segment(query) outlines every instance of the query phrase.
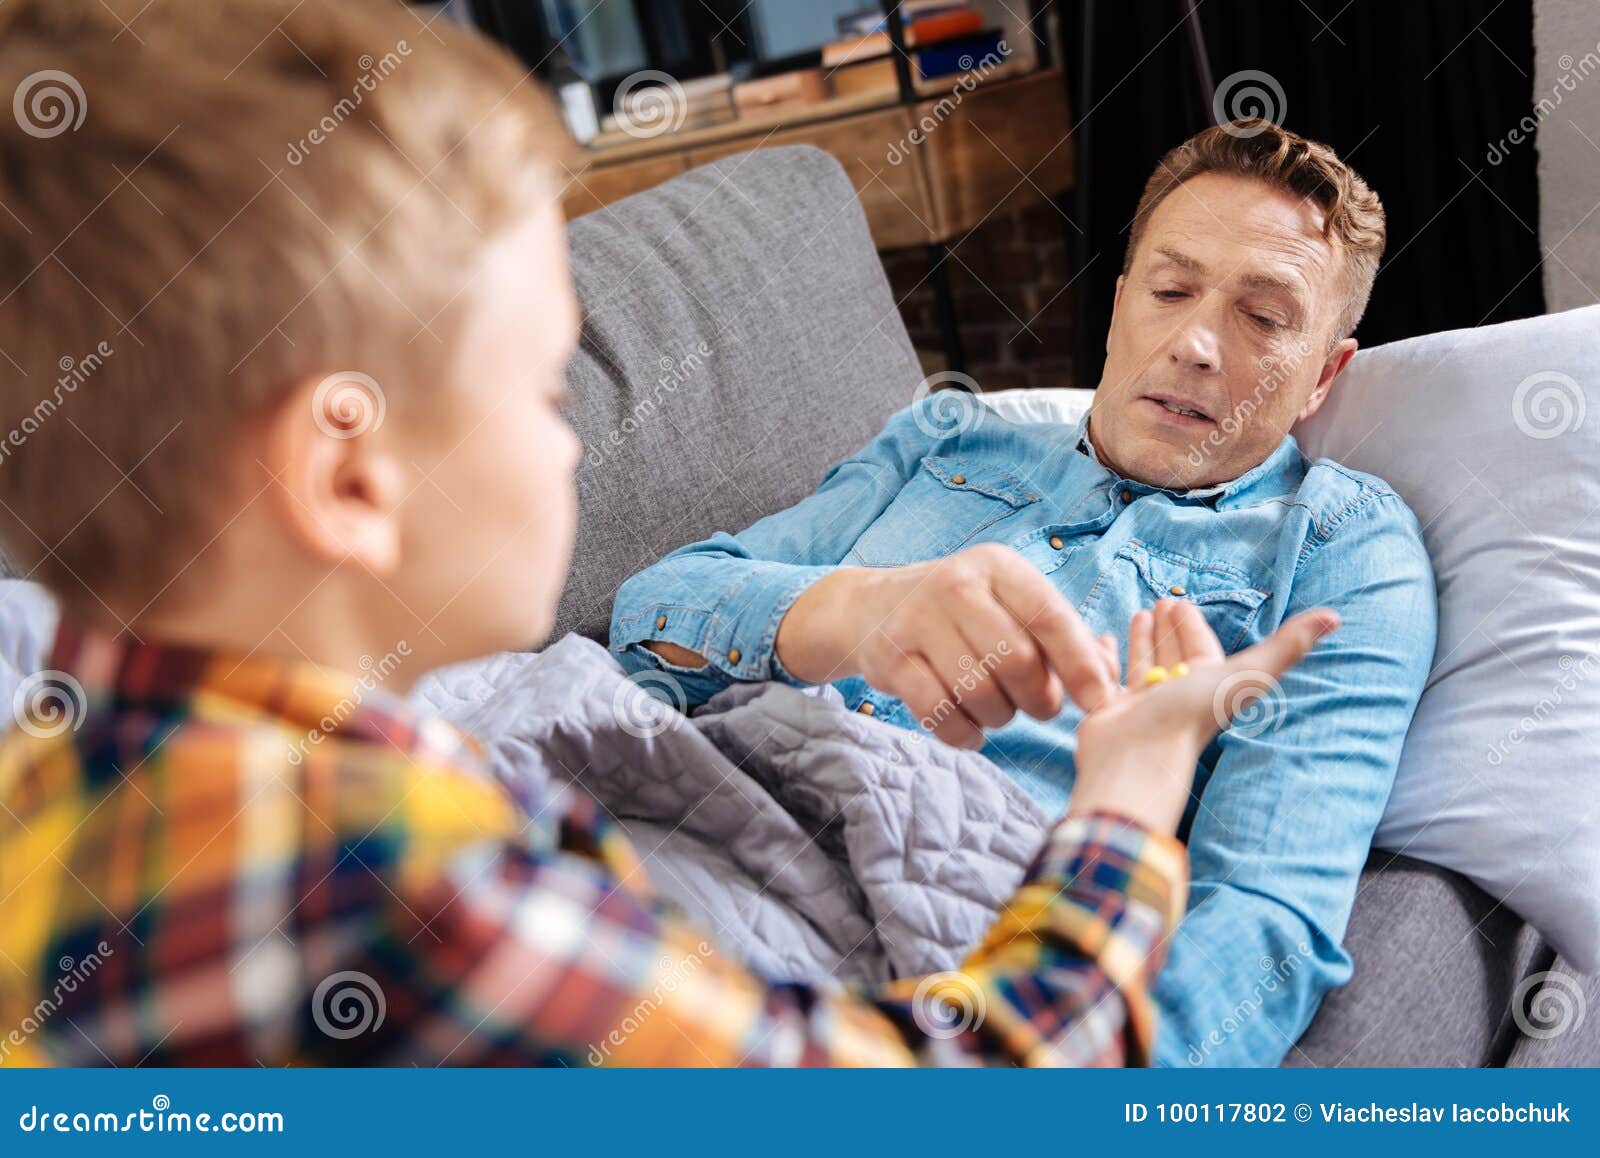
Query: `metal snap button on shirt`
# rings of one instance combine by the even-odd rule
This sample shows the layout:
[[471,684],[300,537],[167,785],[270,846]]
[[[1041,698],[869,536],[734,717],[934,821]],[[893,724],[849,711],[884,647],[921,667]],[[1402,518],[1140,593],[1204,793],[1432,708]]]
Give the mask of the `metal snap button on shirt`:
[[1131,503],[1133,500],[1133,494],[1130,488],[1123,488],[1121,492],[1121,498],[1124,503]]
[[875,715],[875,706],[870,702],[863,702],[858,706],[857,711],[860,714],[871,716]]
[[1049,544],[1051,548],[1059,550],[1063,547],[1064,543],[1063,539],[1059,536],[1052,536],[1049,540]]
[[728,662],[733,665],[737,665],[740,661],[741,657],[741,653],[739,649],[735,648],[729,650],[727,654]]
[[666,625],[667,619],[665,615],[659,615],[655,622],[655,626],[657,630],[663,629]]
[[1172,585],[1169,589],[1171,595],[1178,597],[1184,596],[1186,593],[1186,588],[1180,585]]
[[951,482],[956,485],[963,485],[966,483],[966,479],[964,475],[958,474],[951,476]]

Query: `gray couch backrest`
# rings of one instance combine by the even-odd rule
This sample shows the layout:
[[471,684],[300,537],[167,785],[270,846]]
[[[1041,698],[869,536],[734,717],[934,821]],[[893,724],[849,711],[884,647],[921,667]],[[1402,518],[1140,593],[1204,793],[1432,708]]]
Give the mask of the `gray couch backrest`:
[[852,186],[838,162],[818,149],[769,148],[724,159],[578,219],[569,228],[573,273],[584,315],[581,346],[569,369],[573,424],[586,449],[578,475],[580,519],[571,575],[557,614],[556,637],[573,630],[605,641],[614,592],[623,580],[669,551],[719,530],[735,531],[806,496],[830,464],[867,444],[893,411],[910,403],[922,376]]

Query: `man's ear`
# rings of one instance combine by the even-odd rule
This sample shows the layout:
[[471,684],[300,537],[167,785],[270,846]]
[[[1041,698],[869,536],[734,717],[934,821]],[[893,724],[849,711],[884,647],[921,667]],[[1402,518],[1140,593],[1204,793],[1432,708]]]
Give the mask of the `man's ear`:
[[313,557],[334,565],[354,560],[380,576],[392,573],[399,563],[401,543],[399,509],[405,495],[406,467],[394,452],[391,432],[384,432],[385,401],[380,386],[365,374],[346,372],[299,386],[270,413],[262,444],[264,466],[273,474],[272,496],[288,537]]
[[1116,288],[1114,294],[1112,315],[1105,338],[1105,351],[1109,354],[1111,334],[1115,327],[1117,318],[1117,313],[1126,280],[1126,274],[1119,274],[1116,283]]
[[1322,365],[1318,381],[1295,421],[1304,421],[1319,410],[1329,395],[1335,380],[1348,364],[1358,348],[1358,341],[1353,338],[1345,338],[1335,344]]

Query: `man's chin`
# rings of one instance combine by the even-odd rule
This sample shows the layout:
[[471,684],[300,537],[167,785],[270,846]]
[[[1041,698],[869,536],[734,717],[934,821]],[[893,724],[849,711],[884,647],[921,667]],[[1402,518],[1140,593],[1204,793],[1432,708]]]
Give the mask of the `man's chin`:
[[1204,442],[1176,437],[1171,430],[1140,431],[1121,473],[1136,481],[1167,490],[1186,491],[1209,485],[1216,464],[1206,461]]
[[1207,453],[1214,450],[1209,436],[1218,428],[1208,422],[1201,430],[1181,429],[1176,425],[1124,410],[1117,415],[1116,437],[1104,438],[1099,427],[1090,424],[1097,455],[1105,465],[1128,479],[1169,490],[1190,490],[1208,485],[1220,465]]

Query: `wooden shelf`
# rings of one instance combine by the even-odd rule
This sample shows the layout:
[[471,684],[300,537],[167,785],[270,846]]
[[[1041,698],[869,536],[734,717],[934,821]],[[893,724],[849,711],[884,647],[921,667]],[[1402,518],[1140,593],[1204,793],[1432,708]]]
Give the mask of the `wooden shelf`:
[[623,132],[619,141],[586,150],[590,164],[599,167],[622,163],[645,157],[677,152],[734,139],[757,137],[776,128],[825,121],[898,104],[893,90],[834,98],[801,109],[776,110],[739,118],[719,124],[655,136],[634,138]]
[[990,78],[970,89],[947,79],[914,104],[900,104],[893,93],[874,93],[822,102],[799,111],[778,112],[591,151],[573,167],[563,203],[569,217],[578,216],[718,158],[760,147],[805,144],[824,149],[841,162],[857,188],[877,245],[884,249],[949,241],[996,214],[1071,188],[1074,173],[1064,81],[1058,68]]

